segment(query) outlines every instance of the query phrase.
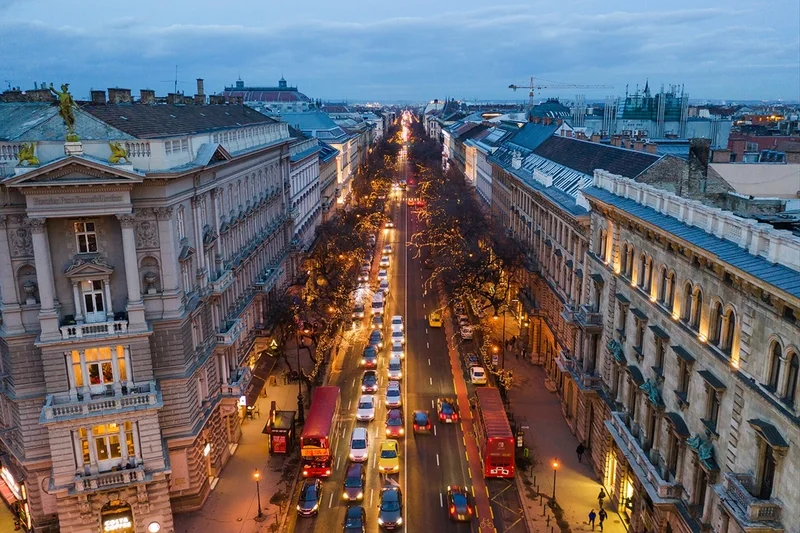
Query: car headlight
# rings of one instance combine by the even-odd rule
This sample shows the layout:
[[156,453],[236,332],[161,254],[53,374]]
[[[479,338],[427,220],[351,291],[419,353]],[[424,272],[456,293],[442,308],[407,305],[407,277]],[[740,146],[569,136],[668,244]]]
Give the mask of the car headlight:
[[397,521],[396,522],[397,525],[401,525],[403,521],[402,518],[403,517],[398,517]]
[[404,429],[402,428],[400,428],[399,433],[400,435],[404,435]]
[[384,522],[379,516],[378,520],[378,524],[383,526]]
[[349,456],[350,460],[354,460],[355,458],[354,454],[351,453]]
[[386,435],[389,435],[390,434],[390,430],[388,427],[385,431]]
[[301,511],[301,507],[298,503],[297,507],[297,511]]
[[367,364],[366,363],[366,359],[362,358],[361,363],[363,365]]
[[317,511],[319,509],[319,505],[318,503],[316,504],[315,505],[312,510],[315,511]]
[[348,492],[343,492],[342,497],[342,498],[346,500],[347,499],[349,499],[349,497],[347,493]]
[[356,499],[362,499],[363,497],[363,492],[359,492],[356,497]]

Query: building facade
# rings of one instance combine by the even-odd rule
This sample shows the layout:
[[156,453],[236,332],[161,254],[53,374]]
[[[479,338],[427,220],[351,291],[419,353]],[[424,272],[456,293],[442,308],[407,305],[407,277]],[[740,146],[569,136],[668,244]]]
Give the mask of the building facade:
[[313,241],[315,236],[315,231],[322,219],[320,168],[320,147],[318,139],[300,134],[290,148],[290,212],[294,225],[292,242],[296,249],[302,252],[306,251]]
[[75,110],[77,142],[63,142],[66,132],[57,107],[48,104],[1,104],[0,153],[16,155],[30,142],[38,159],[6,165],[0,188],[6,200],[0,210],[0,288],[2,292],[0,422],[1,482],[18,499],[21,523],[27,530],[74,532],[117,531],[143,533],[156,522],[164,532],[172,529],[172,513],[201,507],[240,437],[240,399],[247,389],[270,301],[287,282],[285,264],[293,228],[289,215],[290,139],[287,126],[241,105],[142,105],[131,102],[130,91],[119,89],[123,104],[86,105]]
[[258,110],[267,113],[304,112],[311,110],[315,107],[314,101],[304,94],[300,92],[296,86],[289,86],[286,80],[282,77],[279,81],[277,86],[270,87],[258,86],[247,86],[241,79],[237,80],[233,86],[225,87],[222,94],[227,99],[237,99]]
[[339,152],[329,144],[320,141],[319,163],[320,173],[320,190],[323,222],[330,220],[336,213],[338,189],[337,188],[337,157]]

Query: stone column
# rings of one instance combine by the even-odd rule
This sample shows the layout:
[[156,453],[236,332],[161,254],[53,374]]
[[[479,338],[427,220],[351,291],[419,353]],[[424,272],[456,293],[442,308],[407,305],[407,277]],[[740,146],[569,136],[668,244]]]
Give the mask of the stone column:
[[[76,323],[81,324],[83,323],[84,319],[82,312],[83,308],[79,285],[79,282],[73,280],[72,284],[75,313],[74,316]],[[106,298],[107,299],[106,306],[110,305],[110,299]]]
[[183,310],[179,285],[180,267],[178,263],[176,251],[175,234],[172,219],[173,211],[172,207],[155,208],[159,235],[161,270],[162,300],[164,308],[164,318],[181,316]]
[[59,317],[55,307],[55,290],[47,238],[46,220],[42,218],[26,218],[26,225],[30,228],[32,240],[40,301],[40,309],[39,316],[41,329],[40,340],[56,340],[61,338],[59,327]]
[[139,281],[134,229],[135,223],[135,218],[133,214],[117,214],[122,231],[123,250],[125,269],[128,298],[126,309],[128,315],[129,331],[143,331],[148,328],[144,318],[144,308]]
[[24,328],[22,324],[21,309],[17,297],[16,285],[12,265],[10,260],[11,256],[7,232],[7,217],[4,215],[0,217],[0,293],[2,293],[2,310],[3,320],[2,329],[8,334],[15,334],[24,333]]

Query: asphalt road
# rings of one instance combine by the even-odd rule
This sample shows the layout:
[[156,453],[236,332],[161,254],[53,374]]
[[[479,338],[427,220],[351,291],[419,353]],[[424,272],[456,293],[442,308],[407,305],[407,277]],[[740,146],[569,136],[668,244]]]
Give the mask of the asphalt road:
[[[378,251],[386,242],[393,246],[392,263],[389,273],[390,293],[386,310],[386,335],[390,335],[389,318],[397,313],[404,316],[406,332],[406,354],[402,384],[406,431],[406,437],[401,440],[401,472],[393,477],[400,484],[405,499],[402,530],[413,533],[432,531],[476,531],[475,523],[451,523],[446,510],[446,486],[450,484],[470,485],[460,424],[446,425],[435,421],[435,399],[440,396],[452,396],[454,392],[453,377],[448,358],[444,328],[428,328],[427,314],[438,306],[434,291],[424,294],[423,282],[429,273],[423,270],[421,260],[415,260],[405,244],[418,226],[416,217],[403,196],[392,202],[390,208],[395,227],[379,235]],[[335,448],[336,461],[333,475],[325,481],[319,515],[312,518],[296,517],[294,511],[288,525],[289,531],[326,533],[341,530],[347,505],[342,499],[342,486],[348,462],[350,434],[356,425],[368,427],[371,440],[363,505],[367,514],[367,532],[374,533],[380,531],[377,521],[379,493],[385,481],[377,471],[377,458],[384,433],[386,409],[383,405],[387,381],[388,345],[380,352],[378,366],[381,379],[375,420],[368,423],[356,423],[355,416],[362,372],[359,362],[369,329],[369,322],[366,318],[356,336],[356,340],[346,354],[342,370],[334,376],[330,384],[340,386],[342,393],[342,430]],[[436,431],[429,435],[414,435],[411,420],[412,412],[418,409],[429,410]],[[401,155],[401,168],[407,179],[408,165]],[[292,506],[296,504],[298,494],[294,494]]]

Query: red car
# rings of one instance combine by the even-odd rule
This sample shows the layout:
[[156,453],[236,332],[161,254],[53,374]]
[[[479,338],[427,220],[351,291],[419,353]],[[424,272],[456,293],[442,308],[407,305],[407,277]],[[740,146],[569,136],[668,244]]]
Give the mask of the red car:
[[437,411],[440,421],[447,423],[453,423],[459,420],[458,410],[455,399],[450,398],[437,398]]
[[387,437],[393,438],[404,437],[404,421],[401,409],[392,409],[388,411],[385,426],[385,433]]
[[424,207],[424,201],[420,200],[419,199],[416,203],[416,206],[419,207]]

